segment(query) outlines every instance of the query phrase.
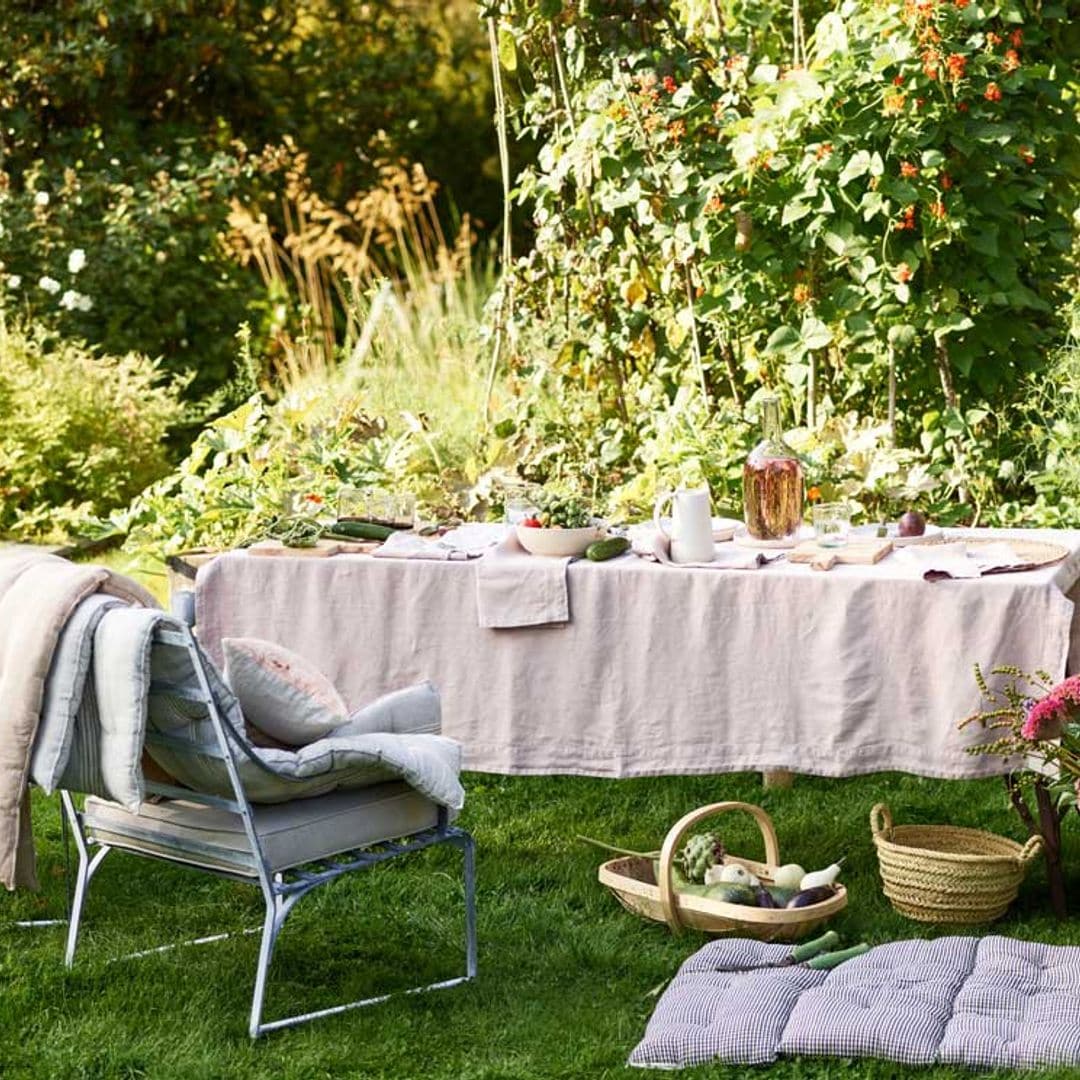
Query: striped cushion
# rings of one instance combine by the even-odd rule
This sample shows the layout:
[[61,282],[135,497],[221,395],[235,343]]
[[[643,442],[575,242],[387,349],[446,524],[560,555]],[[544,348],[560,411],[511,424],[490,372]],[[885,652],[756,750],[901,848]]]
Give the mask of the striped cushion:
[[715,1060],[735,1064],[766,1064],[781,1056],[875,1057],[910,1065],[941,1063],[976,1068],[1033,1068],[1056,1065],[1080,1068],[1080,947],[1054,946],[993,936],[982,939],[955,937],[884,944],[826,974],[797,966],[733,973],[720,970],[773,962],[789,953],[790,947],[727,939],[707,945],[686,962],[661,999],[629,1064],[644,1067],[677,1068]]

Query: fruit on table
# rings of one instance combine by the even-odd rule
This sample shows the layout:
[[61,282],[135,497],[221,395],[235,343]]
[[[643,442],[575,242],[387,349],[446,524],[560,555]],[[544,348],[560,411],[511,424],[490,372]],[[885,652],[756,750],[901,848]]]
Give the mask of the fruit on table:
[[575,496],[546,491],[537,498],[537,512],[535,517],[540,527],[576,529],[588,527],[592,522],[592,514],[587,504],[581,499]]
[[785,864],[777,869],[773,875],[773,884],[779,888],[785,889],[798,890],[806,872],[799,864]]
[[899,519],[898,528],[898,536],[903,537],[914,537],[921,536],[925,533],[926,521],[924,515],[917,511],[908,511]]
[[623,554],[630,549],[630,542],[626,537],[617,536],[594,542],[585,551],[586,558],[594,562],[605,561]]
[[530,528],[538,528],[542,527],[542,524],[538,517],[532,516],[534,517],[526,517],[522,522],[522,526]]
[[373,522],[351,519],[340,519],[334,523],[332,531],[335,535],[354,539],[385,540],[394,534],[395,530],[387,526]]

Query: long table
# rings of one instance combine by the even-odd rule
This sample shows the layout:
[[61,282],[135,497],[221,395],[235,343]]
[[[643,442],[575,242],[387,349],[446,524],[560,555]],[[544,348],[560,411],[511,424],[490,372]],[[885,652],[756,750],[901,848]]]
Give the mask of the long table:
[[629,556],[606,563],[573,562],[568,569],[571,620],[566,625],[521,629],[481,629],[477,622],[475,563],[385,559],[345,554],[326,559],[255,557],[240,551],[221,556],[199,570],[195,608],[201,640],[219,664],[223,637],[259,637],[281,643],[307,657],[334,681],[351,707],[359,707],[384,692],[428,678],[443,694],[444,733],[463,742],[467,768],[498,773],[586,775],[616,777],[774,769],[837,777],[894,768],[930,777],[972,777],[1003,771],[999,759],[965,754],[976,733],[957,731],[957,721],[980,707],[971,666],[1006,663],[1063,676],[1068,665],[1080,671],[1080,643],[1072,592],[1080,597],[1080,532],[979,532],[979,536],[1021,536],[1063,543],[1071,555],[1052,567],[973,580],[925,581],[892,555],[875,566],[841,566],[825,573],[782,561],[754,571],[673,568]]

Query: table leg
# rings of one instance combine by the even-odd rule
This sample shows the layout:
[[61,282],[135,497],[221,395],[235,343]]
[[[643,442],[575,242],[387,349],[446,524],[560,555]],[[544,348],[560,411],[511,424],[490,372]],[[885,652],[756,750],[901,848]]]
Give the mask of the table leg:
[[768,770],[762,772],[762,783],[764,788],[769,789],[789,789],[793,787],[795,776],[794,772],[787,770]]

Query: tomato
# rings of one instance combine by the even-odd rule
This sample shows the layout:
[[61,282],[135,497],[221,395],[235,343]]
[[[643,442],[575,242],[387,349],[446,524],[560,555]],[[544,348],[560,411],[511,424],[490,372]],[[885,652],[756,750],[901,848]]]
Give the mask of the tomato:
[[521,524],[526,527],[533,528],[538,528],[542,527],[538,518],[534,517],[528,517],[523,520]]

